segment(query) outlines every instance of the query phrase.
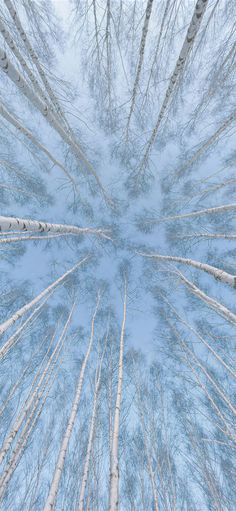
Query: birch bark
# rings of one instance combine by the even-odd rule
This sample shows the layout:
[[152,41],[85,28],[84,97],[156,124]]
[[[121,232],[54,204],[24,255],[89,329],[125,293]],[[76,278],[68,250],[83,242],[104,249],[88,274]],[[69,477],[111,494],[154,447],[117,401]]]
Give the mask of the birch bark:
[[94,325],[100,301],[100,294],[98,294],[97,302],[94,313],[92,318],[91,329],[91,333],[88,348],[84,359],[81,368],[78,382],[75,395],[73,402],[69,419],[67,425],[65,433],[63,437],[56,465],[52,482],[50,488],[48,497],[44,507],[44,511],[52,511],[55,507],[58,490],[67,450],[70,439],[73,429],[76,417],[78,411],[83,384],[85,371],[92,347],[94,335]]
[[156,254],[138,253],[144,257],[148,257],[162,261],[167,261],[180,263],[191,266],[198,269],[203,271],[212,275],[215,279],[227,284],[235,288],[236,286],[236,276],[230,274],[213,266],[193,260],[192,259],[173,256],[167,256]]
[[108,239],[112,239],[108,235],[108,230],[97,229],[86,227],[84,228],[76,226],[64,224],[54,224],[35,220],[0,216],[0,231],[23,231],[24,233],[28,231],[33,232],[39,232],[43,233],[48,232],[64,234],[75,234],[79,235],[84,234],[93,234],[101,236]]
[[110,479],[109,506],[109,511],[117,511],[119,504],[119,462],[118,458],[119,450],[119,435],[120,419],[121,403],[122,395],[123,373],[124,340],[126,319],[127,299],[127,282],[125,277],[124,286],[123,317],[120,340],[120,353],[119,358],[118,379],[115,411],[113,431],[112,445],[111,456]]
[[84,502],[85,494],[87,483],[89,471],[90,459],[91,459],[92,447],[94,435],[96,419],[97,410],[98,398],[100,387],[101,378],[102,360],[98,370],[95,387],[92,414],[90,423],[88,443],[87,448],[83,471],[82,481],[81,485],[80,492],[78,507],[78,511],[84,511]]
[[169,103],[177,84],[178,79],[183,71],[186,61],[194,42],[196,36],[198,32],[207,6],[208,0],[197,0],[194,11],[186,36],[177,61],[175,68],[173,72],[167,89],[165,95],[158,117],[157,122],[154,128],[151,136],[147,144],[147,147],[145,153],[141,162],[139,172],[141,172],[146,166],[151,148],[156,138],[158,130]]
[[49,293],[57,286],[65,280],[68,275],[69,275],[88,259],[88,255],[74,266],[55,281],[51,284],[32,300],[19,309],[7,320],[4,323],[0,324],[0,336],[19,319],[22,317],[43,298]]
[[[7,436],[3,443],[0,453],[0,463],[2,463],[10,447],[20,428],[30,409],[36,400],[45,379],[51,366],[57,359],[64,341],[67,330],[70,323],[74,308],[74,304],[69,315],[62,332],[54,349],[44,369],[34,390],[32,387],[32,392],[30,392],[28,397],[22,410],[19,414],[15,422],[13,427],[10,432]],[[38,375],[37,373],[35,380],[37,380]]]

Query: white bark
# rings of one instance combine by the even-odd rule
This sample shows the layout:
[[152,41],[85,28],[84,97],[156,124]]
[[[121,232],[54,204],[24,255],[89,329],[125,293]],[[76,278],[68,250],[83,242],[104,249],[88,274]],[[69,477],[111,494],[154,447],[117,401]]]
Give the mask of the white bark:
[[[47,391],[44,396],[43,395],[44,390],[45,392],[46,384],[40,397],[43,397],[40,405],[37,411],[37,406],[35,406],[21,434],[21,436],[16,446],[13,451],[11,458],[8,463],[5,470],[3,475],[1,476],[0,485],[0,502],[3,498],[9,482],[18,464],[26,446],[31,433],[32,432],[43,409],[44,404],[48,396],[56,378],[59,368],[58,368],[48,387]],[[50,378],[48,378],[47,383],[48,383]],[[37,403],[38,405],[39,399]]]
[[1,115],[21,133],[25,136],[40,150],[45,153],[48,158],[52,161],[53,165],[54,165],[60,168],[66,176],[72,183],[75,188],[75,190],[77,186],[74,179],[67,170],[62,163],[57,160],[47,149],[44,145],[39,142],[30,131],[21,124],[5,107],[1,102],[0,104],[0,115]]
[[68,123],[63,113],[56,97],[49,83],[42,67],[41,66],[37,56],[30,42],[28,37],[24,31],[20,20],[16,10],[15,10],[14,6],[10,0],[4,0],[5,4],[8,9],[11,16],[15,24],[15,25],[32,61],[35,65],[41,79],[54,108],[59,117],[59,122],[63,122],[68,129]]
[[84,511],[84,502],[85,494],[87,483],[88,478],[90,461],[91,457],[93,440],[94,436],[96,417],[98,400],[98,396],[100,388],[101,376],[102,360],[98,370],[98,374],[96,380],[94,395],[92,415],[91,418],[89,430],[89,435],[86,454],[83,471],[83,473],[80,491],[79,502],[78,507],[78,511]]
[[216,413],[223,423],[225,427],[225,430],[220,427],[216,424],[216,425],[220,430],[224,434],[229,438],[236,444],[236,437],[231,433],[230,426],[227,422],[221,411],[208,391],[207,387],[202,382],[199,378],[197,373],[193,366],[192,365],[189,360],[189,356],[185,358],[185,362],[190,368],[195,377],[195,379],[197,382],[199,386],[207,397],[212,406]]
[[122,395],[123,373],[124,340],[126,319],[127,297],[127,283],[125,277],[124,286],[123,317],[120,340],[120,353],[119,357],[118,378],[117,391],[115,413],[114,420],[113,433],[111,455],[110,480],[109,503],[109,511],[118,511],[119,503],[119,461],[118,457],[119,453],[119,435],[120,419],[121,403]]
[[226,370],[236,379],[236,373],[221,357],[204,338],[200,335],[198,331],[194,329],[192,325],[191,325],[180,316],[173,305],[167,299],[167,298],[162,296],[162,298],[168,305],[174,313],[180,322],[188,328],[207,348],[211,353]]
[[10,318],[0,325],[0,336],[19,319],[22,317],[33,307],[43,298],[49,293],[57,286],[63,282],[66,278],[69,275],[88,259],[88,256],[87,256],[71,268],[55,281],[51,284],[32,300],[16,311]]
[[236,325],[236,315],[219,302],[212,298],[207,295],[194,284],[185,277],[180,271],[176,271],[176,272],[180,277],[181,279],[187,286],[193,294],[203,301],[218,314],[223,317],[229,322],[234,325]]
[[212,239],[225,239],[229,240],[231,239],[235,240],[236,238],[236,234],[227,235],[227,234],[208,233],[197,233],[193,234],[180,236],[177,237],[181,239],[197,238]]
[[127,123],[126,130],[126,137],[128,137],[128,132],[131,119],[134,110],[136,97],[137,95],[140,77],[144,56],[146,41],[148,30],[149,22],[151,14],[153,2],[153,0],[147,0],[147,5],[145,13],[145,17],[143,26],[142,30],[142,34],[139,51],[139,57],[137,70],[132,93],[131,105]]
[[156,254],[151,254],[138,252],[141,256],[153,258],[162,261],[167,261],[180,263],[191,266],[198,269],[203,271],[212,275],[215,279],[227,284],[235,288],[236,286],[236,276],[230,274],[213,266],[194,260],[187,258],[172,256],[167,256]]
[[100,295],[98,295],[97,301],[91,324],[91,333],[88,348],[84,359],[81,368],[78,382],[76,391],[71,410],[71,413],[67,425],[65,433],[63,437],[56,465],[52,482],[50,488],[48,497],[44,507],[44,511],[51,511],[55,508],[57,494],[61,477],[68,446],[73,429],[76,417],[78,411],[83,384],[85,371],[92,347],[94,335],[94,326],[95,320],[99,305],[100,299]]
[[226,204],[226,205],[209,208],[202,210],[196,211],[189,213],[183,214],[164,217],[160,218],[159,220],[155,220],[147,221],[147,224],[152,223],[156,224],[167,221],[177,220],[181,219],[188,218],[203,216],[210,214],[215,214],[222,213],[230,211],[235,211],[236,209],[236,204]]
[[49,109],[47,105],[34,91],[28,84],[23,77],[13,65],[8,58],[5,51],[0,47],[0,67],[16,86],[27,98],[40,112],[43,116],[62,138],[66,144],[68,144],[77,158],[84,163],[89,173],[93,175],[96,180],[99,187],[103,194],[104,198],[108,201],[110,200],[105,191],[103,187],[99,178],[95,172],[92,166],[88,161],[78,143],[71,139],[70,135],[64,130],[59,121],[55,118],[53,114]]
[[18,242],[32,240],[45,240],[47,241],[49,239],[73,235],[76,236],[76,234],[74,233],[64,233],[44,235],[39,236],[41,235],[36,236],[32,235],[25,235],[27,236],[20,234],[22,235],[15,237],[5,237],[7,238],[1,237],[0,240],[0,245],[2,242],[2,244]]
[[112,239],[106,234],[110,231],[100,229],[96,229],[88,227],[84,228],[72,225],[62,224],[56,224],[48,223],[36,220],[25,219],[12,217],[8,217],[0,216],[0,231],[19,231],[28,232],[26,231],[35,232],[39,232],[43,233],[48,232],[53,233],[82,235],[83,234],[94,234],[108,239]]
[[154,128],[151,136],[147,144],[147,148],[144,155],[140,165],[140,173],[146,166],[151,148],[156,138],[158,130],[171,98],[175,89],[178,80],[184,68],[187,59],[194,42],[196,36],[200,27],[203,16],[205,12],[208,0],[197,0],[194,11],[186,36],[177,61],[174,71],[172,74],[158,117],[157,122]]
[[[44,369],[34,390],[30,391],[29,395],[27,399],[23,408],[19,414],[10,432],[7,436],[3,443],[0,453],[0,464],[2,463],[10,447],[30,409],[33,405],[38,395],[49,370],[53,363],[55,364],[60,353],[61,348],[64,342],[66,332],[70,323],[74,308],[74,304],[69,315],[62,332],[54,349]],[[34,380],[36,381],[38,376],[38,372]]]
[[203,144],[193,155],[181,168],[178,173],[178,174],[183,172],[184,170],[189,169],[191,165],[197,161],[220,136],[236,119],[236,112],[233,112],[228,119],[227,118],[224,122],[212,136],[208,138],[206,142],[203,143]]
[[140,374],[136,374],[135,381],[135,386],[137,391],[138,403],[138,413],[140,418],[142,434],[143,438],[144,444],[147,460],[147,467],[151,483],[153,496],[154,510],[155,511],[159,511],[158,496],[158,495],[155,482],[155,477],[152,466],[152,463],[148,441],[145,425],[144,416],[142,408],[142,404],[140,388],[139,380],[140,378]]
[[[6,42],[9,47],[21,65],[24,71],[27,75],[34,87],[35,91],[41,98],[44,101],[48,102],[48,98],[46,94],[44,92],[33,72],[32,72],[24,58],[17,47],[12,36],[8,30],[3,20],[4,19],[0,19],[0,31]],[[49,108],[52,108],[52,105],[48,104]],[[54,111],[54,115],[57,115],[57,112]]]
[[27,326],[35,317],[41,309],[45,304],[51,295],[54,291],[55,287],[46,297],[44,301],[43,301],[37,306],[29,317],[22,324],[10,337],[4,344],[0,349],[0,359],[1,359],[8,353],[12,346],[16,344],[18,341],[20,336]]
[[200,361],[196,356],[194,352],[191,350],[189,348],[183,340],[181,344],[185,345],[185,347],[187,351],[191,356],[195,363],[201,370],[214,388],[215,388],[217,392],[220,396],[222,400],[226,403],[233,414],[235,417],[236,415],[236,410],[227,396],[224,392],[215,381]]

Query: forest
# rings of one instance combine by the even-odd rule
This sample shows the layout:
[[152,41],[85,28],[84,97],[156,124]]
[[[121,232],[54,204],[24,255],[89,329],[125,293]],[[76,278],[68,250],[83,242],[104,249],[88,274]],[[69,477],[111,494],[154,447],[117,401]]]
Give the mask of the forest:
[[236,152],[236,2],[232,0],[0,0],[0,511],[236,511]]

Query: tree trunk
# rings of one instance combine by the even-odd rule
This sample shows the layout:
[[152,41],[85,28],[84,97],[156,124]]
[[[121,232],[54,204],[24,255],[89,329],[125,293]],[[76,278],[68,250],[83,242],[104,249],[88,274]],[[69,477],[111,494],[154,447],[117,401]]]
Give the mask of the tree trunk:
[[67,425],[65,433],[63,437],[56,465],[52,482],[50,488],[48,497],[44,507],[44,511],[51,511],[55,508],[57,494],[62,473],[67,450],[70,439],[73,429],[76,417],[78,411],[83,384],[85,371],[92,347],[94,335],[94,326],[95,320],[99,305],[100,299],[100,294],[98,294],[97,302],[93,316],[91,326],[91,333],[88,348],[81,367],[79,378],[76,391],[71,410],[71,413]]
[[172,74],[158,117],[157,122],[154,128],[151,136],[148,142],[146,151],[140,165],[139,173],[144,169],[147,163],[150,151],[152,146],[155,141],[159,127],[160,125],[176,86],[178,80],[180,76],[183,71],[186,61],[194,42],[196,36],[200,27],[203,16],[205,12],[208,0],[197,0],[194,11],[186,36],[177,61],[174,71]]
[[132,93],[131,105],[127,123],[126,130],[126,138],[128,138],[128,135],[129,127],[132,115],[134,110],[135,104],[139,83],[142,67],[144,56],[146,41],[147,36],[148,32],[148,28],[151,14],[153,2],[153,0],[148,0],[146,9],[144,22],[142,30],[142,34],[139,51],[139,57],[137,70]]
[[[55,364],[60,353],[63,344],[65,339],[65,335],[67,331],[74,309],[74,304],[69,315],[62,332],[54,349],[44,369],[34,390],[32,387],[32,392],[30,392],[24,406],[18,416],[16,420],[12,429],[6,438],[2,446],[0,453],[0,463],[2,463],[10,447],[20,428],[30,409],[36,400],[44,381],[46,378],[49,370],[53,363]],[[39,373],[37,373],[34,380],[33,385],[37,380]]]
[[125,327],[126,319],[127,297],[127,283],[125,277],[124,286],[123,318],[120,340],[120,353],[119,358],[118,381],[117,387],[116,406],[115,411],[113,432],[112,447],[111,456],[110,479],[109,506],[109,511],[118,511],[119,501],[119,462],[118,458],[119,452],[119,433],[120,421],[121,401],[122,395],[123,373],[123,366],[124,344]]
[[7,320],[4,323],[0,324],[0,336],[19,319],[22,317],[33,307],[44,297],[57,286],[66,279],[67,276],[69,275],[88,259],[88,256],[87,256],[65,273],[45,289],[31,301],[19,309]]
[[30,131],[26,128],[8,111],[2,103],[0,103],[0,114],[21,133],[25,136],[40,150],[45,153],[48,158],[52,161],[53,165],[54,165],[60,168],[66,176],[72,183],[74,188],[77,190],[77,186],[74,179],[66,169],[63,164],[56,159],[54,157],[47,149],[44,145],[39,142]]
[[97,411],[98,397],[100,388],[101,376],[102,360],[98,370],[98,376],[97,374],[96,381],[94,395],[92,415],[90,423],[88,443],[84,465],[82,480],[81,484],[79,500],[78,507],[78,511],[84,511],[84,501],[86,488],[87,484],[89,469],[91,454],[95,428],[96,415]]
[[235,288],[236,286],[236,276],[230,274],[213,266],[193,260],[192,259],[173,256],[167,256],[156,254],[148,254],[139,252],[139,254],[145,257],[148,257],[162,261],[167,261],[181,263],[188,265],[203,271],[212,275],[215,279],[227,284]]
[[40,232],[42,233],[49,232],[65,234],[65,233],[72,234],[79,234],[77,235],[86,234],[95,234],[103,237],[108,239],[112,239],[106,234],[107,230],[97,229],[86,227],[84,228],[71,225],[63,224],[55,224],[43,222],[35,220],[17,218],[13,217],[8,217],[0,216],[0,231],[21,231],[28,232],[26,231],[35,232]]
[[177,273],[193,294],[203,301],[218,314],[223,317],[229,322],[234,325],[236,325],[236,315],[228,309],[223,305],[207,295],[194,284],[185,277],[181,272],[177,271]]

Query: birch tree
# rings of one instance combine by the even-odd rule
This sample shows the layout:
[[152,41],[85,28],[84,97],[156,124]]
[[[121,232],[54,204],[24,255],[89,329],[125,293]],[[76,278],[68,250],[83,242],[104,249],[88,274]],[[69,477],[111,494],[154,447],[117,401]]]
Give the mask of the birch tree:
[[225,283],[235,288],[236,286],[236,277],[223,270],[216,268],[213,266],[190,259],[180,257],[172,256],[166,256],[157,254],[145,253],[138,253],[145,257],[149,257],[161,261],[176,262],[191,266],[198,269],[203,271],[212,275],[215,279]]
[[49,233],[72,234],[80,235],[85,234],[94,234],[108,239],[112,239],[106,234],[108,230],[97,229],[86,227],[84,228],[70,225],[60,224],[55,224],[34,220],[0,216],[0,231],[13,231],[34,232],[44,233],[51,232]]
[[68,420],[67,425],[61,444],[52,482],[50,488],[48,496],[44,507],[44,511],[49,511],[53,509],[56,503],[56,499],[58,491],[60,481],[68,446],[78,411],[81,395],[84,379],[85,372],[88,361],[91,351],[93,343],[94,337],[94,329],[95,321],[99,306],[101,297],[100,298],[100,293],[98,293],[96,305],[94,313],[92,318],[91,325],[91,332],[87,351],[82,364],[80,372],[77,386],[74,398],[72,405],[70,416]]
[[152,10],[153,0],[148,0],[146,9],[145,14],[144,22],[142,30],[142,34],[139,51],[139,56],[136,74],[132,93],[131,100],[131,104],[126,127],[126,139],[127,141],[130,123],[133,112],[134,112],[135,102],[138,90],[141,71],[144,58],[145,47],[148,30],[149,22]]
[[114,418],[112,439],[111,454],[110,477],[109,500],[109,511],[114,511],[118,510],[119,502],[119,434],[120,422],[121,404],[122,396],[123,374],[124,341],[126,320],[127,304],[127,277],[124,272],[123,281],[124,288],[123,307],[123,318],[121,330],[120,341],[120,351],[119,358],[118,377],[115,412]]
[[177,84],[183,71],[188,57],[193,45],[194,41],[199,30],[207,5],[207,0],[198,0],[195,6],[193,14],[187,33],[176,64],[175,68],[171,76],[170,81],[163,100],[156,124],[152,132],[152,134],[147,144],[146,150],[140,164],[139,171],[137,172],[141,173],[145,168],[147,164],[148,160],[149,154],[154,143],[158,132],[159,127],[164,116],[169,103],[174,91],[175,91]]
[[33,307],[43,298],[53,290],[57,286],[63,282],[66,278],[88,259],[88,255],[66,272],[60,277],[46,288],[38,295],[32,300],[19,309],[7,320],[0,325],[0,336],[9,328],[19,319],[21,318]]
[[83,474],[82,481],[80,487],[80,492],[78,504],[78,511],[84,511],[84,501],[87,483],[89,471],[90,462],[95,429],[96,423],[96,418],[98,402],[100,388],[101,382],[101,374],[103,358],[103,354],[101,360],[101,361],[98,367],[96,374],[95,386],[93,400],[93,407],[92,412],[89,429],[89,434],[86,454],[84,462],[83,470]]

